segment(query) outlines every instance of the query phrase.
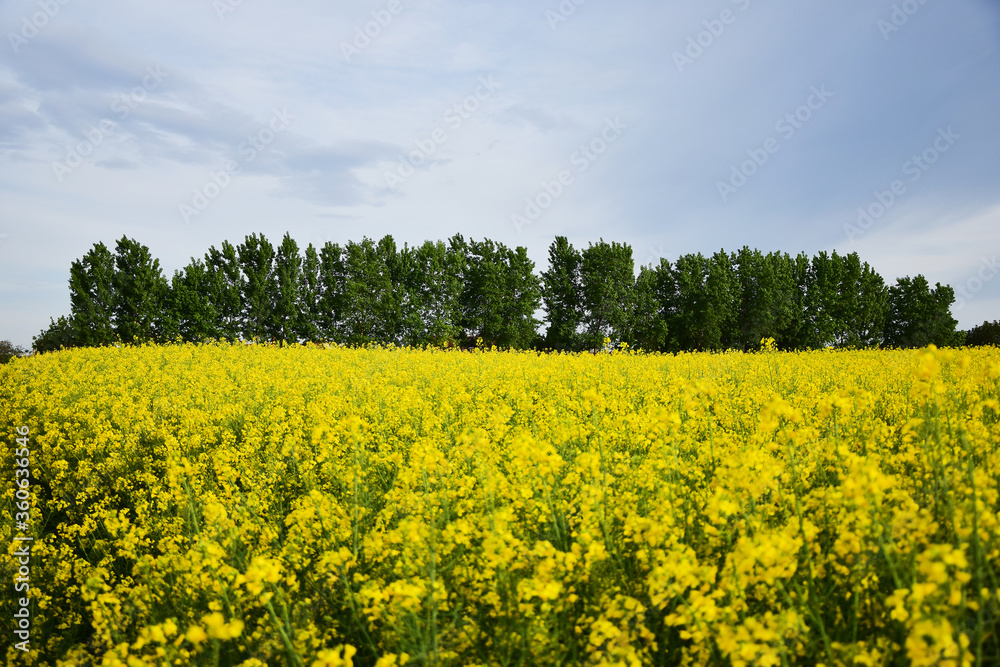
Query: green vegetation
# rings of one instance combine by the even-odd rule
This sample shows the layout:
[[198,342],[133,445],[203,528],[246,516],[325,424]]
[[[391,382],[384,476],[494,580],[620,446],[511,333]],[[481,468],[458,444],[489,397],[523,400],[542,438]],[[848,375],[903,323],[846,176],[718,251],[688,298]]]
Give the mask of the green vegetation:
[[287,233],[276,248],[263,235],[251,234],[238,246],[224,242],[167,279],[147,247],[122,236],[113,252],[100,242],[70,267],[71,315],[57,319],[34,340],[36,350],[150,341],[252,340],[370,344],[472,346],[476,341],[505,348],[578,351],[603,347],[605,339],[652,351],[755,349],[763,338],[773,338],[780,349],[799,350],[832,347],[910,347],[962,345],[963,339],[950,312],[955,293],[950,286],[930,285],[922,275],[901,278],[891,286],[857,255],[764,253],[745,247],[734,253],[689,254],[636,270],[630,245],[602,240],[579,250],[560,236],[549,247],[549,267],[538,276],[526,250],[487,240],[467,240],[458,234],[448,240],[398,248],[392,237],[301,249]]

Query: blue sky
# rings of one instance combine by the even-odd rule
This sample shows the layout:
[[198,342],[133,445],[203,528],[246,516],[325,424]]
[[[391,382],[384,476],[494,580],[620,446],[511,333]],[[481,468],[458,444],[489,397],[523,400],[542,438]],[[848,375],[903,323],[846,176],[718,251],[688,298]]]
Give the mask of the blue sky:
[[856,251],[888,280],[920,272],[965,294],[954,311],[963,329],[1000,316],[1000,59],[1000,4],[992,0],[866,0],[775,2],[752,0],[668,3],[639,0],[552,0],[520,1],[384,0],[351,2],[232,0],[119,1],[5,0],[0,8],[0,336],[25,346],[52,318],[69,312],[68,266],[99,240],[110,246],[124,234],[149,246],[168,276],[211,246],[259,232],[277,242],[287,230],[301,245],[393,235],[400,245],[463,235],[526,246],[541,271],[553,236],[564,235],[579,247],[601,238],[631,243],[638,264],[747,245],[766,251]]

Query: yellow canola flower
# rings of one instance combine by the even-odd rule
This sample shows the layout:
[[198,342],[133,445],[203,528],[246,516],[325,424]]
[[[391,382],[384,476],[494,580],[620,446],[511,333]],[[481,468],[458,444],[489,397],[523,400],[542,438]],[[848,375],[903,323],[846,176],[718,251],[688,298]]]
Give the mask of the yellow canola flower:
[[245,574],[236,577],[236,585],[245,585],[248,591],[254,595],[260,595],[263,591],[266,584],[274,584],[281,580],[282,572],[281,565],[277,560],[263,556],[257,556],[252,561]]
[[[245,664],[573,664],[612,665],[921,664],[963,666],[999,652],[1000,597],[993,574],[1000,570],[1000,353],[998,348],[782,352],[767,338],[751,353],[642,354],[621,343],[599,355],[417,349],[215,343],[69,350],[0,365],[0,432],[29,429],[32,609],[32,649],[39,664],[198,664],[215,660]],[[19,501],[13,439],[0,468],[0,510],[16,515]],[[6,523],[0,541],[12,546],[16,524]]]
[[218,612],[213,612],[203,617],[202,622],[207,629],[207,633],[210,638],[224,640],[233,639],[240,636],[244,627],[244,623],[238,619],[227,623],[224,616]]
[[202,643],[208,639],[208,635],[203,628],[196,625],[194,626],[190,626],[184,636],[186,640],[196,645],[196,646]]
[[312,667],[353,667],[353,657],[357,652],[356,648],[350,645],[340,646],[334,649],[327,649],[319,652],[316,659],[311,663]]

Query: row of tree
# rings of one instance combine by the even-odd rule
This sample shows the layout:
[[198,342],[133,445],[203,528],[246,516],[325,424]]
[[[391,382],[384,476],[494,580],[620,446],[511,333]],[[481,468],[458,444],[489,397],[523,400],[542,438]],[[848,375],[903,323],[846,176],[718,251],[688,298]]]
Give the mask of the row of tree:
[[0,364],[4,364],[16,357],[26,356],[29,352],[8,340],[2,340],[0,343]]
[[224,242],[167,279],[145,245],[123,237],[112,252],[100,243],[70,267],[71,316],[58,319],[34,341],[36,349],[55,349],[62,346],[107,344],[116,341],[148,341],[225,339],[236,340],[331,341],[359,346],[373,342],[412,345],[460,343],[479,337],[501,346],[523,348],[535,343],[540,283],[524,248],[511,249],[491,241],[467,241],[458,234],[446,243],[429,241],[420,246],[398,248],[391,236],[343,245],[328,243],[318,250],[311,243],[303,252],[288,234],[276,248],[264,236],[254,234],[237,246]]
[[745,247],[734,253],[690,254],[636,270],[631,248],[627,244],[599,242],[579,250],[561,236],[549,246],[549,268],[538,276],[525,248],[455,237],[400,249],[391,237],[301,249],[288,234],[276,248],[262,235],[252,234],[237,246],[224,242],[167,279],[147,247],[123,236],[112,251],[100,242],[70,267],[71,315],[55,321],[34,340],[39,351],[116,342],[223,339],[338,342],[343,344],[468,345],[480,339],[488,346],[576,351],[603,347],[606,339],[656,351],[752,349],[771,336],[783,350],[836,346],[890,346],[955,345],[964,342],[950,313],[954,290],[938,284],[932,288],[923,276],[900,278],[892,287],[856,255],[764,253]]
[[991,322],[986,321],[966,332],[964,336],[964,344],[968,346],[1000,346],[1000,320]]
[[931,288],[924,276],[901,278],[891,287],[855,253],[844,256],[822,252],[810,258],[804,252],[795,257],[775,252],[767,254],[745,247],[734,253],[690,254],[679,257],[673,264],[663,258],[658,266],[641,267],[637,277],[631,281],[632,255],[628,245],[598,243],[580,252],[562,238],[557,238],[549,250],[550,270],[543,274],[543,293],[550,326],[545,337],[549,347],[573,349],[590,346],[609,330],[613,339],[626,340],[646,349],[672,351],[689,350],[754,349],[763,338],[772,337],[783,350],[834,347],[961,345],[963,337],[949,311],[955,297],[952,288],[938,284]]

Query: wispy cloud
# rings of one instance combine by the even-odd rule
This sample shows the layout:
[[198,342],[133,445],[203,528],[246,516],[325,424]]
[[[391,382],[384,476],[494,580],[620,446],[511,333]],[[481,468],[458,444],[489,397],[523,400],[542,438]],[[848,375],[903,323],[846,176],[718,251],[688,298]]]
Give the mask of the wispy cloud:
[[[990,236],[998,205],[1000,81],[1000,8],[986,0],[927,3],[908,13],[899,0],[781,6],[750,0],[673,5],[646,0],[620,2],[371,0],[351,6],[312,0],[284,4],[196,0],[168,3],[66,2],[16,51],[10,42],[40,10],[38,0],[13,0],[0,6],[5,45],[0,51],[0,221],[0,281],[16,292],[28,269],[59,275],[93,243],[130,235],[149,245],[171,270],[223,239],[239,240],[250,231],[342,240],[389,233],[410,244],[461,233],[524,245],[541,265],[553,234],[565,234],[583,246],[599,237],[630,242],[640,260],[744,245],[785,250],[855,249],[892,280],[903,269],[945,282],[973,279],[983,252],[962,238]],[[67,296],[57,291],[41,293],[49,315],[5,316],[1,335],[28,345],[31,335],[67,308]],[[900,166],[950,124],[962,136],[915,184],[905,179]],[[569,158],[606,122],[618,116],[629,128],[582,174]],[[897,180],[907,187],[853,245],[844,231]],[[810,87],[824,84],[834,95],[788,138],[774,123],[809,104]],[[1000,281],[991,279],[963,308],[959,321],[974,325],[996,301]],[[295,121],[249,158],[247,139],[267,128],[275,109],[288,109]],[[503,83],[454,127],[443,115],[475,94],[481,76]],[[219,188],[214,200],[186,226],[177,208]],[[52,168],[89,143],[80,165],[60,181]],[[510,214],[527,215],[528,199],[545,214],[519,232]],[[737,189],[722,201],[719,181]],[[748,180],[736,188],[731,167]],[[165,73],[153,87],[149,69]],[[560,183],[559,174],[569,170],[574,182]],[[679,72],[675,54],[687,59]]]

